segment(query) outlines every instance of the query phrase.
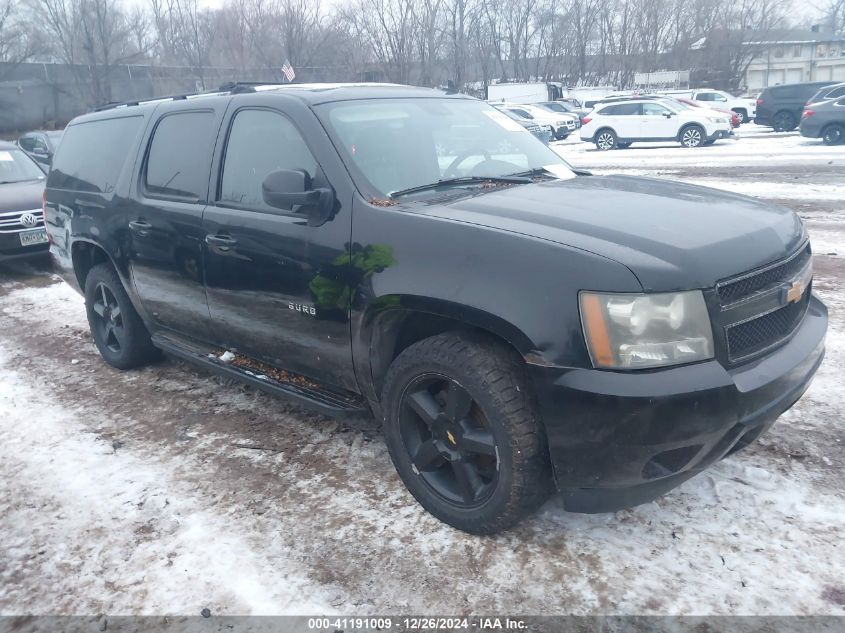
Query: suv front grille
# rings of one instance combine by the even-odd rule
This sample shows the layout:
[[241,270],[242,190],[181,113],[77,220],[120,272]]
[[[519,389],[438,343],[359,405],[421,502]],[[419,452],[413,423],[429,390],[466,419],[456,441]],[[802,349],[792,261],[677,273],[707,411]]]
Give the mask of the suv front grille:
[[802,249],[786,260],[757,272],[753,272],[722,284],[716,288],[723,305],[741,299],[772,284],[782,282],[795,277],[807,264],[811,257],[810,246],[808,242]]
[[737,359],[753,355],[760,352],[785,339],[799,324],[807,308],[810,293],[806,292],[798,303],[792,303],[753,319],[727,328],[727,343],[730,359]]
[[[716,289],[720,307],[718,319],[722,329],[729,362],[733,363],[746,360],[767,350],[787,340],[800,324],[808,307],[811,292],[812,258],[810,246],[809,241],[790,256],[767,266],[718,283]],[[797,291],[801,296],[790,296]]]
[[[9,212],[4,212],[0,213],[0,233],[15,233],[35,229],[43,226],[43,210],[39,208],[30,210]],[[34,217],[37,222],[31,226],[25,226],[20,222],[24,215],[30,215]]]

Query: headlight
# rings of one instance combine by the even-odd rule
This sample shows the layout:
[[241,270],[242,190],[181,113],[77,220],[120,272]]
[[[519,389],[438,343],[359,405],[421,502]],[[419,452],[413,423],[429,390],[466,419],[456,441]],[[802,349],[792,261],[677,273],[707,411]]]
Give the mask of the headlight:
[[707,117],[709,121],[716,123],[722,123],[728,120],[723,117]]
[[713,357],[713,343],[712,330],[705,302],[700,290],[675,293],[643,294],[618,294],[581,292],[579,296],[581,316],[586,341],[594,367],[602,368],[633,369],[666,366],[709,359]]

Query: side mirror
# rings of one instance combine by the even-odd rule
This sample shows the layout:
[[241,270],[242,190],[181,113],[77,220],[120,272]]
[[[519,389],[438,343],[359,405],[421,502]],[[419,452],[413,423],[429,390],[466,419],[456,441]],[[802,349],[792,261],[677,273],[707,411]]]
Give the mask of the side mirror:
[[309,226],[320,226],[326,222],[332,217],[335,199],[332,191],[327,188],[312,188],[311,177],[305,170],[289,170],[285,169],[272,172],[266,176],[262,184],[262,192],[265,203],[275,208],[306,214]]
[[665,117],[668,119],[672,117],[673,115],[673,113],[669,112],[664,112],[663,115]]

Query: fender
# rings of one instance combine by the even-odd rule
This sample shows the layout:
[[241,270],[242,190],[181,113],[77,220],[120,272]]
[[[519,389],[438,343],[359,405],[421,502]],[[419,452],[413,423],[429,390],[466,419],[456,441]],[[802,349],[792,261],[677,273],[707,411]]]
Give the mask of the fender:
[[516,326],[500,317],[482,310],[441,299],[411,295],[388,295],[375,302],[365,311],[353,338],[353,355],[359,386],[370,400],[378,400],[383,378],[398,349],[406,347],[416,341],[459,326],[485,331],[509,344],[527,360],[540,357],[529,337]]

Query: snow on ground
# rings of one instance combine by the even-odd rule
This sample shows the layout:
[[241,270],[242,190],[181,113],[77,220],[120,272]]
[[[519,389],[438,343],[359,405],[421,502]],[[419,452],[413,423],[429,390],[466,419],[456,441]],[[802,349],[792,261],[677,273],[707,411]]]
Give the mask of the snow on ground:
[[[655,502],[613,514],[587,516],[565,513],[557,499],[512,531],[488,539],[451,530],[425,513],[402,487],[372,420],[354,420],[342,424],[302,411],[282,401],[170,360],[130,373],[113,370],[101,361],[89,337],[82,301],[71,289],[35,265],[0,266],[0,471],[0,614],[196,614],[206,606],[215,614],[335,612],[349,614],[398,613],[649,614],[845,614],[845,552],[843,548],[845,433],[843,428],[845,352],[845,264],[823,252],[843,252],[842,207],[836,200],[797,196],[777,202],[793,205],[807,220],[816,245],[816,288],[832,310],[827,359],[806,396],[761,440]],[[720,168],[706,168],[690,158],[696,151],[669,147],[601,153],[570,142],[556,145],[575,165],[599,169],[675,170],[659,177],[755,182],[762,197],[770,197],[793,166],[827,192],[836,177],[823,153],[790,136],[755,132],[727,148],[742,153],[754,176],[730,178],[731,157],[720,159]],[[792,163],[769,165],[767,155],[794,155]],[[757,163],[752,163],[753,143],[762,143]]]

